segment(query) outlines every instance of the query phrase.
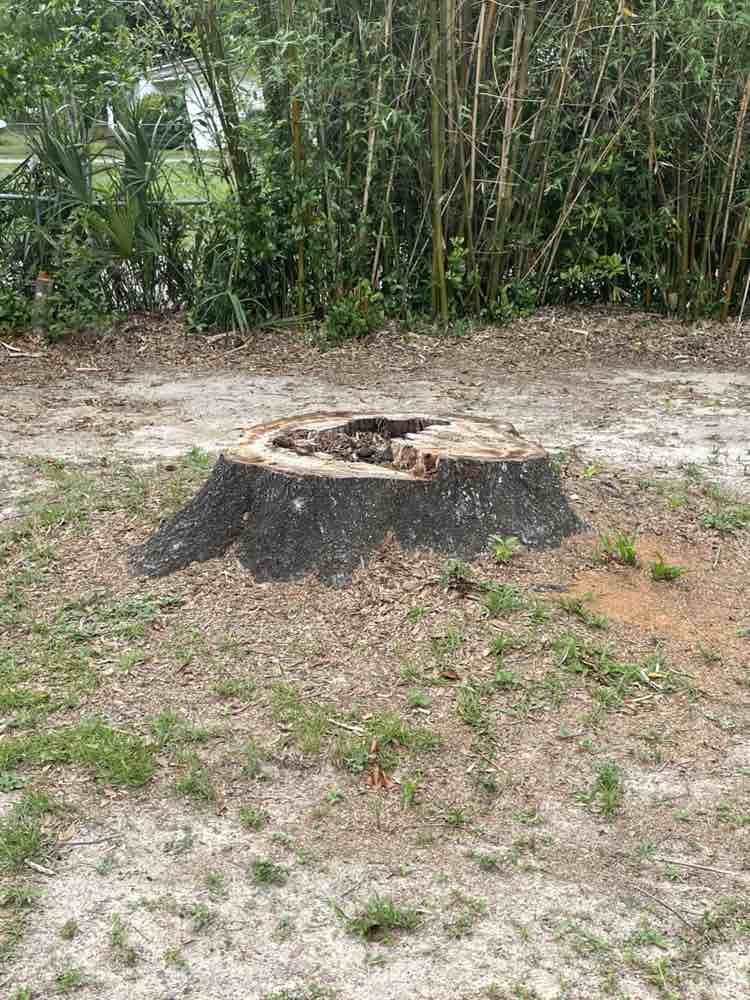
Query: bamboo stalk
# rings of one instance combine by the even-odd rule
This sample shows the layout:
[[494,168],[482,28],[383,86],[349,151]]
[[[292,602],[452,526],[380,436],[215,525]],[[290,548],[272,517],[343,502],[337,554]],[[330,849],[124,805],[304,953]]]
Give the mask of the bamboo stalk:
[[515,119],[515,102],[520,93],[520,73],[521,53],[525,27],[525,4],[520,4],[516,17],[510,70],[505,99],[505,115],[500,160],[496,183],[496,207],[491,244],[492,256],[488,289],[488,301],[494,301],[498,291],[504,222],[507,216],[507,204],[510,197],[510,187],[508,179],[511,146],[513,139],[513,127]]
[[[589,107],[583,125],[573,168],[569,181],[563,205],[563,217],[567,220],[580,195],[581,188],[570,203],[587,150],[587,143],[589,139],[589,130],[610,57],[621,15],[619,10],[611,27],[605,52],[602,58],[599,71],[591,97]],[[553,264],[556,258],[563,227],[557,225],[554,239],[547,244],[547,259],[544,272],[543,289],[543,297],[546,295]]]
[[[355,255],[359,253],[365,235],[371,185],[373,176],[376,132],[380,115],[383,87],[383,63],[381,59],[378,74],[373,112],[368,131],[367,165],[360,217],[360,228]],[[384,34],[383,45],[385,52],[389,49],[392,26],[393,0],[387,0],[384,21]]]
[[[729,221],[733,207],[732,203],[741,153],[743,146],[744,129],[750,102],[750,72],[746,77],[738,111],[730,163],[729,181],[721,240],[720,256],[722,260],[722,271],[726,274],[725,263],[725,253],[728,235]],[[728,310],[728,297],[726,306]],[[721,313],[725,316],[723,309]]]
[[[375,286],[379,269],[381,248],[383,241],[386,215],[390,206],[395,176],[397,161],[397,154],[400,149],[403,131],[403,121],[399,120],[394,154],[391,160],[384,204],[384,208],[381,217],[374,255],[371,273],[371,285]],[[412,77],[415,65],[419,34],[416,30],[413,35],[404,93],[409,94]],[[401,103],[399,99],[397,106]]]
[[439,88],[442,81],[439,32],[440,26],[441,0],[427,0],[430,16],[431,117],[432,185],[432,303],[433,313],[439,316],[443,322],[447,322],[449,313],[444,256],[445,251],[442,221],[443,121],[441,95]]
[[744,215],[741,223],[738,228],[737,238],[728,273],[726,284],[726,289],[720,313],[720,317],[723,322],[727,319],[734,291],[734,287],[739,270],[743,252],[747,247],[750,236],[750,201],[744,205]]

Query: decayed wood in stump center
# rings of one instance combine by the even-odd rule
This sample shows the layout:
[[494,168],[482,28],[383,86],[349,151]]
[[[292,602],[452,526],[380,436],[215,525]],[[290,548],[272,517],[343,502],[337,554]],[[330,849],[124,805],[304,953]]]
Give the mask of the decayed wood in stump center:
[[260,579],[284,579],[313,572],[329,582],[341,583],[381,545],[389,532],[403,548],[428,548],[467,559],[486,547],[490,534],[514,535],[530,546],[554,545],[581,525],[568,505],[543,447],[523,439],[511,424],[469,417],[332,412],[283,419],[250,429],[235,449],[220,456],[209,480],[181,512],[161,526],[154,536],[130,555],[134,571],[147,575],[164,575],[195,561],[219,556],[235,543],[240,561]]

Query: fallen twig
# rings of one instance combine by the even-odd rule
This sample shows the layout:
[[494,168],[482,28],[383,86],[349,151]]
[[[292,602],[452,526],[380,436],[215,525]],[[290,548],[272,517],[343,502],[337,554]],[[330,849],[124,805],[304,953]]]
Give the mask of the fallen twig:
[[653,689],[659,693],[663,693],[661,688],[647,677],[644,670],[640,670],[639,675],[642,682]]
[[734,872],[709,866],[685,862],[674,859],[663,858],[654,856],[653,860],[659,862],[667,864],[673,864],[682,867],[711,872],[737,878],[744,879],[748,877],[747,873]]
[[111,836],[90,840],[70,841],[67,842],[63,841],[59,843],[58,847],[72,847],[98,844],[121,839],[121,835],[113,835]]
[[0,344],[11,354],[16,357],[36,358],[43,357],[43,353],[39,352],[35,353],[25,352],[5,342],[0,341]]
[[251,341],[248,339],[238,346],[227,351],[222,355],[226,357],[242,350],[248,346]]
[[25,863],[28,867],[42,874],[49,876],[54,876],[58,873],[37,863],[30,860],[26,860]]
[[717,568],[721,554],[722,547],[721,542],[717,548],[712,567],[714,570]]
[[688,926],[689,928],[694,929],[693,923],[681,913],[669,904],[665,902],[646,890],[632,883],[626,882],[623,884],[627,885],[646,896],[672,913]]
[[353,733],[357,735],[366,735],[365,730],[359,727],[355,727],[344,723],[332,718],[327,720],[329,723],[339,727]]
[[490,765],[501,773],[503,773],[499,765],[490,758],[485,754],[480,751],[475,749],[474,754],[480,757],[486,761]]

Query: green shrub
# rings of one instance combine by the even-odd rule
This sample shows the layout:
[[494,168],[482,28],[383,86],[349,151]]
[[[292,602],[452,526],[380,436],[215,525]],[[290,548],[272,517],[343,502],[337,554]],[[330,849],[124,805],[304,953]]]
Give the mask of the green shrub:
[[506,323],[515,318],[521,318],[531,315],[538,306],[538,292],[536,288],[531,282],[516,280],[504,285],[501,289],[499,297],[488,303],[485,310],[488,319],[495,323]]
[[0,284],[0,330],[19,331],[31,325],[31,299],[20,290],[10,285]]
[[363,338],[380,327],[384,321],[383,298],[382,293],[374,292],[368,280],[362,278],[352,290],[344,295],[330,306],[322,332],[324,341],[328,344],[334,346],[352,339]]
[[247,330],[250,326],[286,311],[293,279],[292,267],[293,251],[289,225],[281,222],[271,199],[259,196],[252,206],[244,205],[234,196],[213,203],[201,211],[196,218],[195,239],[191,264],[193,279],[188,319],[195,329],[213,328]]

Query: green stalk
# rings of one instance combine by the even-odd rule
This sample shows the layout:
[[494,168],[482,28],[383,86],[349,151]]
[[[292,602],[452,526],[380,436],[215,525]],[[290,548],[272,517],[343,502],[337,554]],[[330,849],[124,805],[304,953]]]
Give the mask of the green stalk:
[[428,7],[430,18],[431,115],[432,191],[432,312],[439,316],[443,322],[447,322],[449,317],[448,301],[444,255],[445,251],[442,221],[442,193],[444,134],[443,130],[442,95],[438,88],[444,80],[441,74],[440,41],[439,29],[441,0],[429,0]]

